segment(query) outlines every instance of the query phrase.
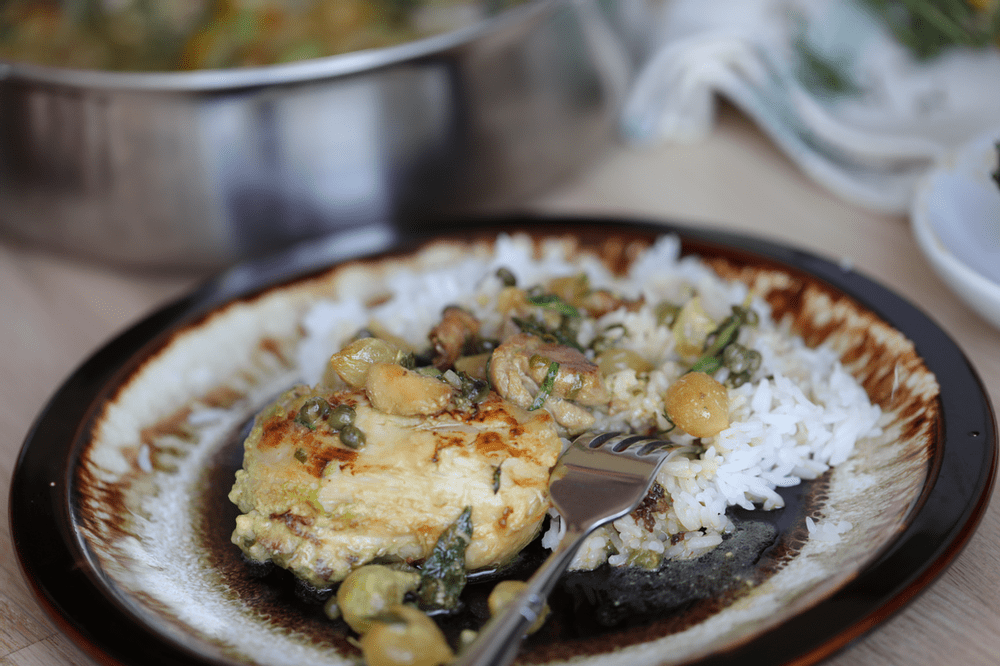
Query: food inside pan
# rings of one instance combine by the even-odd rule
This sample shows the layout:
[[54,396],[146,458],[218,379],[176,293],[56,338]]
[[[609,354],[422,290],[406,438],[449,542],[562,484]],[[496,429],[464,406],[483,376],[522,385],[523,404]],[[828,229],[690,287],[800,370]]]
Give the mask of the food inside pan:
[[128,71],[164,71],[263,66],[392,45],[470,25],[525,0],[159,0],[11,0],[0,5],[0,58],[71,68]]

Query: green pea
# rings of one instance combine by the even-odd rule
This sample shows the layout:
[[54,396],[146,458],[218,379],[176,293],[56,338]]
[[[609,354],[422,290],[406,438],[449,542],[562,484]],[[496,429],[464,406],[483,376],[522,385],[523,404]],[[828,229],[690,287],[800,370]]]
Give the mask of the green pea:
[[296,422],[311,429],[315,428],[318,422],[325,418],[330,410],[330,406],[324,398],[320,397],[312,397],[305,401],[300,408],[295,418]]
[[354,425],[347,425],[340,429],[339,435],[342,443],[349,448],[354,449],[358,449],[364,446],[366,438],[363,432]]
[[327,422],[333,431],[338,431],[345,427],[353,424],[356,414],[355,410],[351,406],[344,404],[340,404],[334,408],[329,414],[327,418]]

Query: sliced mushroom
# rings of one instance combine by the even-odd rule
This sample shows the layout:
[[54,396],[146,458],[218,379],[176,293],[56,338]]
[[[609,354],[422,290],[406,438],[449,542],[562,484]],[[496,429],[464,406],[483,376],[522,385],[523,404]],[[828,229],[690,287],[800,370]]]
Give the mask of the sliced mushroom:
[[472,314],[457,306],[449,306],[444,309],[441,322],[430,332],[429,337],[435,351],[435,355],[433,363],[436,368],[443,370],[450,368],[461,355],[468,342],[475,339],[480,330],[480,323]]

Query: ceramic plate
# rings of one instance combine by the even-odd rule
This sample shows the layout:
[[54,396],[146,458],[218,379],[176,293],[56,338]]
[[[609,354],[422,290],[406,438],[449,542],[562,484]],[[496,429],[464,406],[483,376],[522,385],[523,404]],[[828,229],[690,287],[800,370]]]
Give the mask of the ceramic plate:
[[[557,608],[542,636],[525,644],[521,661],[540,665],[575,658],[582,664],[812,664],[882,622],[940,574],[966,544],[986,505],[996,468],[996,423],[988,398],[973,368],[943,330],[907,302],[856,272],[807,253],[742,236],[669,225],[605,219],[515,218],[403,231],[375,227],[326,239],[267,260],[242,265],[144,320],[96,352],[57,391],[28,436],[11,485],[12,529],[21,566],[41,602],[66,631],[96,659],[141,665],[355,664],[359,654],[342,626],[325,619],[317,606],[277,571],[257,578],[229,542],[236,513],[226,497],[242,455],[241,441],[254,412],[297,377],[292,351],[301,338],[301,314],[323,294],[334,288],[368,289],[398,266],[425,267],[491,243],[500,231],[568,238],[576,251],[592,253],[613,270],[628,265],[634,249],[667,232],[679,235],[684,253],[699,254],[722,276],[747,281],[809,345],[829,344],[883,412],[883,435],[863,442],[849,460],[818,479],[785,492],[785,509],[743,519],[771,521],[772,536],[730,585],[709,585],[711,562],[691,565],[682,594],[660,604],[664,583],[652,576],[621,580],[596,573],[581,584],[586,593]],[[846,528],[835,539],[810,536],[806,520],[831,521]]]
[[998,155],[996,143],[1000,141],[1000,127],[978,137],[961,148],[928,174],[919,184],[911,211],[911,222],[918,244],[936,272],[952,290],[985,319],[1000,329],[1000,185],[991,177],[998,169]]

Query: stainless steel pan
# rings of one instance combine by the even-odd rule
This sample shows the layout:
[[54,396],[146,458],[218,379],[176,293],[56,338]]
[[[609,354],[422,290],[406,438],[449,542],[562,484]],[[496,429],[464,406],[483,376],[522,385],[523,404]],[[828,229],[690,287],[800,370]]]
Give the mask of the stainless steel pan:
[[18,239],[119,263],[147,266],[213,266],[261,253],[333,229],[387,220],[402,224],[408,220],[504,208],[588,162],[614,136],[616,116],[642,45],[651,5],[645,0],[540,0],[462,30],[394,47],[264,68],[165,73],[122,73],[67,70],[0,61],[0,230]]

